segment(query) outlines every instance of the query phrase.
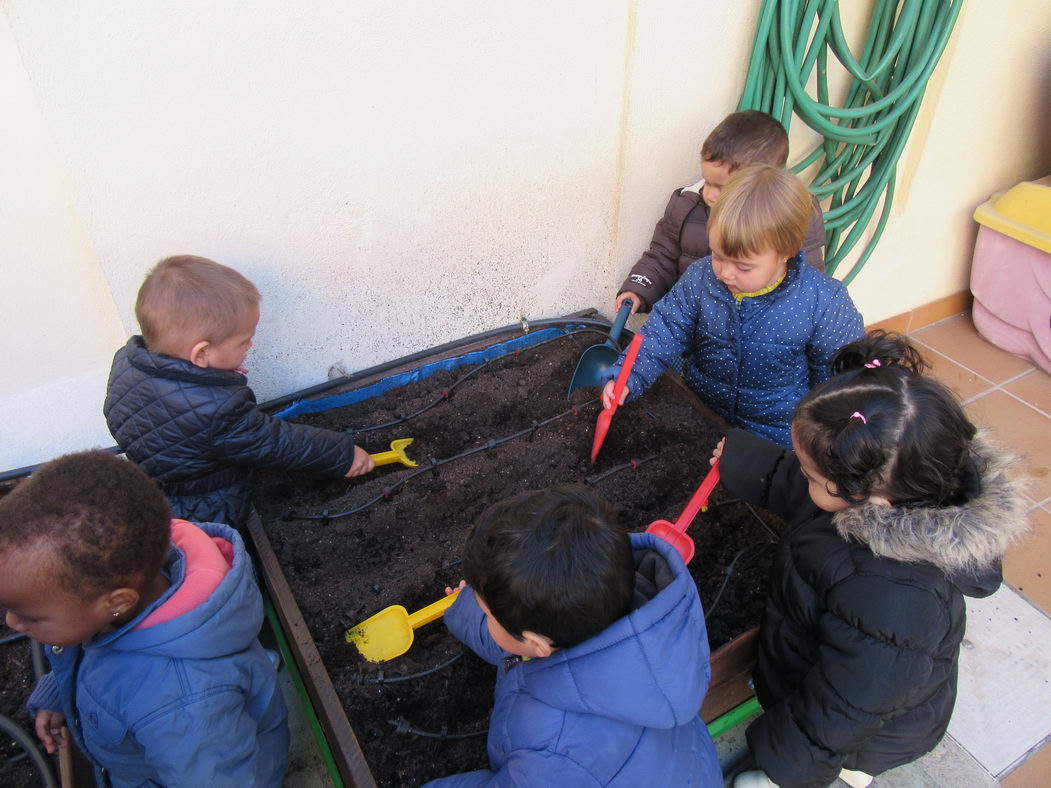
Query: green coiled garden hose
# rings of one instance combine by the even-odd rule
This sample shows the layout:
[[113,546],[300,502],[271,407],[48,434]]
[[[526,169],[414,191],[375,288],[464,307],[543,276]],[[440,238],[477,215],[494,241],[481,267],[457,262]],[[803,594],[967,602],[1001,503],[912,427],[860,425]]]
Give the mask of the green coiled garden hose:
[[[826,272],[832,274],[860,240],[879,206],[883,205],[875,228],[856,262],[842,279],[847,285],[857,276],[875,248],[887,223],[893,198],[897,163],[913,126],[930,77],[946,45],[964,0],[875,0],[861,56],[856,58],[845,38],[837,0],[763,0],[745,86],[738,110],[755,109],[770,113],[789,129],[793,113],[825,139],[790,169],[799,172],[819,163],[809,189],[821,200],[829,200],[824,216],[827,233]],[[827,65],[830,50],[851,77],[842,108],[830,104]],[[816,99],[805,90],[816,66]]]

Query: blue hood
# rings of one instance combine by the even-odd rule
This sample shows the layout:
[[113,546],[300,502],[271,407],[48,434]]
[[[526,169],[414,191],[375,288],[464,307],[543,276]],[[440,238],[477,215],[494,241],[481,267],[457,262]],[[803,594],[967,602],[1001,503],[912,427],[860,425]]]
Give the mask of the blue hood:
[[[696,585],[676,550],[659,538],[646,533],[630,535],[637,572],[635,610],[599,634],[578,646],[558,652],[546,659],[530,661],[522,665],[524,681],[531,696],[549,705],[566,711],[590,714],[644,727],[668,729],[686,723],[697,716],[710,678],[709,653],[705,622],[698,602]],[[632,680],[621,684],[622,692],[609,692],[611,676],[630,676]]]
[[207,523],[196,525],[211,537],[223,538],[235,545],[233,565],[217,587],[205,601],[193,609],[169,621],[144,629],[135,629],[138,623],[168,600],[186,575],[186,555],[177,547],[171,544],[162,569],[172,584],[169,589],[126,627],[92,641],[85,647],[89,650],[100,647],[146,655],[194,659],[212,659],[245,650],[254,642],[261,628],[263,613],[261,599],[247,554],[236,533],[226,525]]

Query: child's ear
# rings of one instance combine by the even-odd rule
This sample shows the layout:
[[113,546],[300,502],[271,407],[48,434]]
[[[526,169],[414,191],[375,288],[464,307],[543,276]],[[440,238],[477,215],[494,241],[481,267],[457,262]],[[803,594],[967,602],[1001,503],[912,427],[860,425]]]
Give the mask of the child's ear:
[[193,364],[202,368],[209,368],[208,355],[212,344],[206,340],[202,340],[193,345],[189,353],[188,360]]
[[126,587],[122,587],[109,592],[104,595],[103,602],[107,611],[111,616],[116,617],[123,615],[128,612],[134,610],[140,599],[140,595],[138,591],[132,588]]
[[536,658],[545,658],[551,656],[555,650],[551,639],[543,635],[529,631],[523,631],[522,636],[523,640],[530,652],[529,656]]
[[867,502],[873,505],[884,507],[891,507],[892,504],[888,498],[878,494],[871,494],[867,500]]

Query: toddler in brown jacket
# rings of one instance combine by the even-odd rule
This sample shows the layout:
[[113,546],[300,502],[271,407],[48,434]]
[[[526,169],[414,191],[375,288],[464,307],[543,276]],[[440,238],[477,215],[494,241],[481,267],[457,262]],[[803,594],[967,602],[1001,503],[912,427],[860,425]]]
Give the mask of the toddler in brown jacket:
[[[691,264],[711,253],[708,232],[709,215],[722,189],[737,170],[750,164],[766,164],[784,168],[788,154],[788,135],[783,126],[769,114],[754,110],[732,113],[714,128],[703,143],[700,154],[701,181],[673,192],[664,214],[657,224],[649,248],[634,266],[620,288],[615,309],[619,309],[624,299],[633,298],[632,312],[647,311],[666,294]],[[824,272],[823,248],[826,238],[821,209],[816,199],[812,198],[813,212],[804,238],[803,253],[805,261],[818,270]]]

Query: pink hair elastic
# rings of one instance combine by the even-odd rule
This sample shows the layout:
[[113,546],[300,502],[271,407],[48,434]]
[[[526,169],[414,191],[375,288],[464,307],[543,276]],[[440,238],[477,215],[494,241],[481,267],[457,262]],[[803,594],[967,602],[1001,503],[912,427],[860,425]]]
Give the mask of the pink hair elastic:
[[862,421],[863,424],[867,424],[867,419],[861,412],[856,411],[851,414],[850,418],[852,419],[856,418]]
[[880,367],[881,363],[878,358],[874,359],[870,362],[865,363],[863,367],[871,369],[873,368]]

